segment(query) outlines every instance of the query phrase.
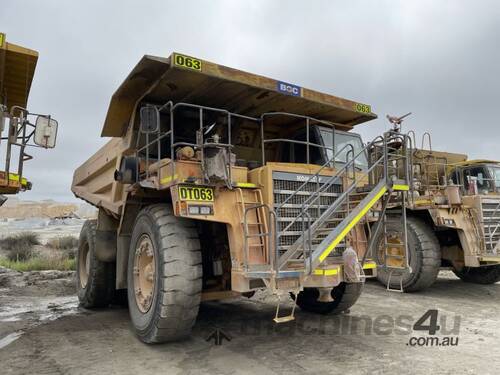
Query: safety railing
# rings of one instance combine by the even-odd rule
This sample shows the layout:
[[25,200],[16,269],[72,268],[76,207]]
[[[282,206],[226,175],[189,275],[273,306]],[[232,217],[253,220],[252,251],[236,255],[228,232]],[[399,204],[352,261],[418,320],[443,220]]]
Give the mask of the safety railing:
[[[391,178],[398,177],[404,179],[407,184],[411,186],[410,175],[410,157],[407,146],[412,144],[407,135],[389,131],[382,136],[377,137],[356,154],[353,153],[352,157],[323,184],[303,202],[300,212],[294,220],[286,226],[282,233],[299,221],[302,225],[302,233],[299,239],[302,243],[301,249],[297,242],[281,257],[279,264],[280,270],[284,267],[288,260],[292,258],[296,251],[301,250],[305,269],[312,271],[312,260],[311,255],[313,251],[311,242],[316,229],[321,227],[324,223],[344,205],[346,209],[345,217],[349,212],[350,195],[359,185],[362,180],[369,180],[368,176],[372,176],[376,170],[383,169],[383,176],[377,177],[377,182],[384,178],[388,186],[392,183]],[[343,192],[328,209],[313,222],[309,213],[310,208],[313,207],[320,194],[336,181],[343,181],[345,187]],[[356,171],[356,160],[365,153],[372,153],[376,147],[382,147],[382,152],[376,160],[371,160],[368,170]],[[320,172],[328,165],[328,161],[316,174],[310,176],[294,194],[299,194],[303,188],[313,181],[318,181]],[[399,167],[394,167],[398,160],[403,160],[402,173],[398,175]],[[279,206],[278,210],[295,196],[292,195]],[[392,144],[399,144],[402,150],[398,151]],[[353,175],[349,177],[349,170],[353,166]],[[346,186],[345,181],[350,181]],[[275,252],[278,253],[278,247]]]
[[[260,119],[231,112],[224,109],[181,102],[175,104],[170,101],[160,106],[156,106],[160,114],[167,114],[169,117],[169,126],[168,130],[163,130],[161,124],[154,133],[140,131],[136,141],[136,156],[145,160],[145,168],[144,175],[147,180],[150,176],[149,168],[152,159],[151,154],[154,148],[156,156],[153,160],[158,163],[164,158],[169,156],[172,161],[176,160],[176,150],[181,147],[190,146],[196,151],[208,146],[214,146],[226,148],[229,150],[233,148],[232,137],[232,125],[234,119],[241,119],[260,124]],[[192,142],[181,140],[176,140],[177,131],[175,118],[176,112],[181,109],[188,109],[197,111],[198,128]],[[224,138],[228,139],[226,143],[222,142],[213,143],[207,141],[209,137],[205,137],[205,130],[213,125],[225,125]],[[206,125],[206,121],[209,113],[223,116],[224,120],[217,119],[214,123]],[[229,182],[232,182],[232,168],[230,167],[231,161],[227,159],[226,164]],[[162,151],[162,143],[165,138],[169,138],[168,146],[170,150],[167,152]],[[171,163],[172,169],[169,175],[176,176],[175,163]],[[200,151],[200,161],[203,166],[204,160],[204,153]],[[161,182],[160,169],[157,170],[158,180]],[[144,144],[139,146],[142,140],[141,135],[145,137]],[[152,134],[154,139],[150,140]],[[139,169],[136,175],[139,176]]]
[[[306,163],[309,164],[311,160],[311,147],[313,147],[334,152],[335,138],[335,126],[339,126],[340,124],[318,119],[308,116],[285,112],[269,112],[261,115],[260,120],[261,139],[262,165],[265,165],[266,160],[265,153],[266,145],[272,143],[278,142],[283,143],[298,144],[306,146]],[[304,141],[294,139],[282,138],[276,138],[266,139],[264,130],[267,118],[272,118],[283,117],[289,119],[294,119],[305,121],[305,136],[306,140]],[[323,125],[326,127],[331,129],[332,135],[332,147],[321,144],[310,142],[310,134],[311,126],[315,124],[318,125]]]

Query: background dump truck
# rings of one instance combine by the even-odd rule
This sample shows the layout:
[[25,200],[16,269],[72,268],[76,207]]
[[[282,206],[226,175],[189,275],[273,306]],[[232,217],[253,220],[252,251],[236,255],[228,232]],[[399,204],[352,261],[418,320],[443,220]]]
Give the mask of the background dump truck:
[[[397,229],[402,216],[399,204],[390,205],[387,211],[387,220],[385,238],[381,233],[374,239],[375,259],[379,265],[377,278],[389,287],[407,291],[416,291],[428,287],[436,280],[439,270],[444,267],[449,268],[463,281],[482,284],[491,284],[500,280],[500,162],[481,160],[468,161],[466,155],[435,151],[432,150],[430,135],[425,133],[422,139],[422,148],[413,148],[410,152],[410,172],[413,177],[405,210],[408,224],[408,260],[398,246],[403,240]],[[395,245],[386,250],[384,245],[387,240]],[[424,149],[424,140],[428,140],[428,149]],[[413,133],[411,144],[415,145],[415,134]]]
[[[27,147],[37,146],[45,148],[54,148],[57,134],[57,122],[48,115],[39,115],[29,112],[26,107],[38,57],[38,52],[15,44],[7,42],[5,34],[0,33],[0,150],[4,161],[0,169],[0,205],[4,203],[6,199],[2,194],[14,194],[31,188],[31,183],[23,176],[23,168],[24,162],[32,158],[26,151]],[[34,117],[34,123],[30,122]]]
[[[283,322],[293,319],[293,313],[284,316],[279,310],[279,299],[290,294],[300,308],[317,313],[333,313],[345,311],[358,300],[365,276],[374,275],[376,265],[365,257],[370,246],[365,231],[373,221],[382,229],[384,215],[372,216],[370,208],[406,199],[408,184],[407,136],[391,131],[364,146],[358,134],[348,132],[356,125],[376,118],[369,106],[264,77],[251,74],[180,54],[174,53],[168,58],[144,56],[112,97],[101,136],[113,138],[75,171],[72,187],[74,194],[99,208],[98,221],[88,221],[82,229],[77,260],[79,302],[85,307],[106,306],[117,291],[127,289],[130,315],[138,336],[145,342],[162,342],[188,336],[196,318],[200,301],[243,295],[250,296],[257,290],[267,288],[279,297],[274,321]],[[382,155],[376,159],[368,159],[375,149]]]

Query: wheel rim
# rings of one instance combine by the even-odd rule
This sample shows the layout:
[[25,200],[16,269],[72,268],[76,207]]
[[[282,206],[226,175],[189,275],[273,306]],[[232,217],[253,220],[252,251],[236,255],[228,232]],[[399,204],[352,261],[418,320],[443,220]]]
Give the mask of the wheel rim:
[[80,249],[79,254],[80,259],[79,260],[79,277],[81,288],[85,288],[87,284],[90,271],[90,258],[89,254],[90,252],[89,248],[88,243],[85,243],[83,247]]
[[134,276],[134,291],[137,308],[143,313],[148,312],[152,304],[155,287],[155,281],[156,259],[155,259],[153,243],[147,234],[143,234],[140,238],[135,249],[133,274]]

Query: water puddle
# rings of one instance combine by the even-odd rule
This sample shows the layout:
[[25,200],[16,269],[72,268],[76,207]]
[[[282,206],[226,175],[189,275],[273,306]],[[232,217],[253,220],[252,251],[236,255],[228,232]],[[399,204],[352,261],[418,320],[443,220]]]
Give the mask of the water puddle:
[[59,317],[73,314],[77,312],[78,300],[76,296],[65,296],[63,297],[46,297],[36,298],[30,297],[16,298],[7,305],[0,306],[0,322],[11,322],[29,319],[42,321],[58,319]]
[[23,331],[18,331],[8,335],[1,339],[0,340],[0,349],[4,348],[5,347],[13,342],[19,338],[23,333]]
[[8,304],[0,298],[0,323],[12,323],[18,330],[0,339],[0,350],[16,340],[27,330],[50,321],[58,319],[64,316],[72,315],[78,313],[78,298],[75,296],[66,296],[62,297],[18,297],[10,298]]

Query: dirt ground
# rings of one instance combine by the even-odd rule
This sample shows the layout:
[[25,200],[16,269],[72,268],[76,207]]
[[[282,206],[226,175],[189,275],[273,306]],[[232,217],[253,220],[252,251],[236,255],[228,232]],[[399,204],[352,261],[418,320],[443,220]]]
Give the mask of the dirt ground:
[[[89,311],[77,308],[77,301],[73,293],[73,274],[56,272],[15,274],[3,269],[0,273],[0,365],[2,374],[264,374],[312,373],[317,374],[347,373],[352,374],[410,373],[457,374],[469,373],[497,374],[500,366],[500,317],[498,313],[500,284],[485,286],[463,283],[449,272],[442,272],[437,283],[426,292],[415,294],[390,293],[374,281],[368,282],[360,299],[347,315],[321,317],[298,311],[294,322],[277,326],[272,321],[276,302],[269,295],[259,294],[250,299],[243,298],[217,302],[203,303],[191,339],[181,342],[158,345],[143,345],[132,333],[127,308],[115,307],[104,310]],[[410,337],[431,337],[428,332],[412,330],[412,326],[428,309],[437,309],[440,329],[434,337],[451,336],[458,339],[457,346],[411,346]],[[232,340],[222,340],[221,345],[206,340],[216,328]]]

